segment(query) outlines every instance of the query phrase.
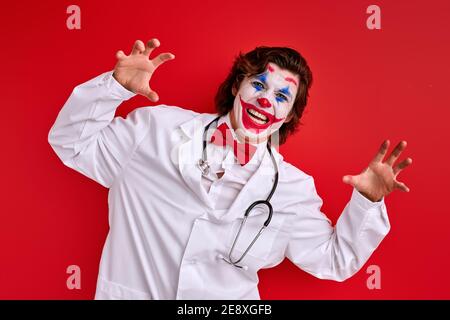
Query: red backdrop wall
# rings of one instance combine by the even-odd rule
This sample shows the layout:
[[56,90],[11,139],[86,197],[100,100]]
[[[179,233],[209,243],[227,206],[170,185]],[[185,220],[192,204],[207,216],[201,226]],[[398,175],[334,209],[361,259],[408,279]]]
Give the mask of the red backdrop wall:
[[[176,105],[202,112],[212,112],[214,92],[227,73],[236,54],[250,50],[259,45],[281,45],[296,48],[306,57],[315,76],[309,102],[300,131],[281,148],[286,160],[315,177],[317,189],[324,201],[323,211],[335,222],[350,197],[351,187],[342,183],[342,175],[359,173],[374,155],[383,139],[388,138],[395,144],[403,138],[409,143],[401,159],[410,156],[414,163],[398,177],[412,189],[410,193],[394,192],[385,199],[393,229],[360,272],[344,283],[315,279],[287,261],[273,269],[260,272],[260,290],[262,299],[417,299],[450,298],[450,211],[448,205],[449,153],[450,29],[450,1],[293,1],[135,1],[78,0],[73,1],[10,1],[0,9],[2,75],[1,79],[3,120],[0,127],[2,148],[1,165],[2,170],[0,240],[0,299],[93,299],[101,251],[107,232],[107,189],[64,166],[53,152],[47,141],[48,132],[62,106],[75,86],[113,68],[116,50],[123,49],[127,54],[136,39],[160,38],[162,45],[156,52],[172,51],[177,59],[162,66],[152,80],[152,87],[161,95],[160,103]],[[81,30],[70,30],[66,27],[67,7],[76,3],[81,9]],[[381,7],[381,30],[368,30],[366,8],[373,3]],[[81,266],[81,290],[68,290],[66,267],[73,264]],[[381,272],[381,290],[369,290],[366,285],[368,265],[379,265]],[[136,97],[121,106],[117,114],[124,116],[136,107],[151,105],[144,97]]]

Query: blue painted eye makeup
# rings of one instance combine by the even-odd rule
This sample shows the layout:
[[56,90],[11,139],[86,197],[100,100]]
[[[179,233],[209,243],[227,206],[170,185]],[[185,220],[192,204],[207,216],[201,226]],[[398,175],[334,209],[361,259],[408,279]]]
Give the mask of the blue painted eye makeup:
[[[257,92],[262,90],[265,89],[267,81],[267,73],[266,73],[259,75],[255,76],[255,80],[251,81],[251,85],[255,88]],[[291,94],[289,90],[289,86],[288,86],[281,89],[275,94],[276,96],[276,101],[279,102],[287,102],[292,95]]]
[[264,86],[261,82],[257,81],[252,81],[251,83],[254,88],[258,91],[261,91],[264,87]]
[[267,82],[267,72],[256,76],[256,79],[260,81],[264,84],[268,83]]
[[288,100],[287,97],[282,94],[277,93],[276,98],[277,101],[280,102],[286,102]]
[[290,97],[292,96],[289,90],[289,88],[288,86],[279,90],[279,93],[277,93],[277,101],[282,102],[288,101],[288,98],[286,97]]

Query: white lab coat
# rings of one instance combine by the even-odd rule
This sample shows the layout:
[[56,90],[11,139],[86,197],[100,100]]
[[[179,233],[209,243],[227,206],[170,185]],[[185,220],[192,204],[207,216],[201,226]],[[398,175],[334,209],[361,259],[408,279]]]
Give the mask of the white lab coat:
[[[257,271],[261,269],[276,266],[286,257],[303,270],[319,278],[343,281],[359,270],[389,231],[390,226],[384,201],[372,202],[354,190],[335,227],[321,211],[322,201],[316,192],[313,178],[285,161],[277,151],[273,149],[279,168],[279,184],[271,202],[274,209],[272,221],[242,261],[246,268],[236,268],[221,259],[229,250],[246,209],[253,201],[266,198],[272,186],[274,170],[267,152],[261,164],[228,210],[214,210],[201,183],[201,174],[196,165],[201,156],[203,128],[216,114],[202,114],[176,107],[163,105],[138,108],[124,118],[114,117],[117,106],[135,95],[123,87],[107,72],[75,88],[59,114],[49,133],[49,143],[65,165],[109,188],[108,200],[110,229],[102,252],[95,299],[259,299]],[[256,212],[249,218],[235,249],[234,257],[243,252],[267,217],[261,212]]]

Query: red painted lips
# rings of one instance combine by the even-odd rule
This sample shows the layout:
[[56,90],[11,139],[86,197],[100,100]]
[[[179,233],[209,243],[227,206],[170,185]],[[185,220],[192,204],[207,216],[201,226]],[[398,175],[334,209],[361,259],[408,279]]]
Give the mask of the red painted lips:
[[[283,120],[277,118],[273,115],[253,105],[242,100],[241,96],[239,96],[242,107],[242,118],[243,124],[245,128],[256,133],[258,133],[268,128],[272,124],[276,123]],[[254,122],[250,116],[247,111],[248,109],[252,109],[262,114],[267,117],[268,121],[266,123],[262,124]]]

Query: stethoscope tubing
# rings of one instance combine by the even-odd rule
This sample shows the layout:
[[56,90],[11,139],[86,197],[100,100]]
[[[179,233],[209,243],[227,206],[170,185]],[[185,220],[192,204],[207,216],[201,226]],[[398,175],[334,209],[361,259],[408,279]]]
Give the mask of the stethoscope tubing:
[[[225,261],[235,266],[236,267],[241,268],[243,267],[237,264],[242,261],[264,230],[270,223],[272,218],[273,212],[273,208],[270,201],[277,188],[278,182],[279,177],[278,166],[272,152],[271,148],[270,137],[267,143],[267,148],[269,153],[275,170],[274,181],[272,188],[269,194],[265,200],[258,200],[254,202],[249,206],[245,212],[243,220],[240,226],[237,234],[233,242],[232,246],[228,255],[228,259],[222,258]],[[243,228],[250,213],[256,205],[266,205],[269,211],[267,219],[266,220],[250,244],[238,260],[232,259],[232,253]],[[203,174],[208,174],[209,170],[209,166],[207,160],[207,153],[206,149],[207,145],[206,136],[208,130],[211,125],[219,120],[221,116],[218,116],[206,125],[204,129],[203,136],[203,140],[202,157],[199,162],[199,167]]]

